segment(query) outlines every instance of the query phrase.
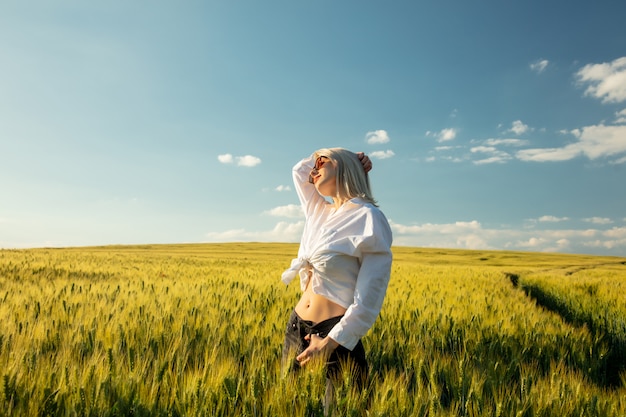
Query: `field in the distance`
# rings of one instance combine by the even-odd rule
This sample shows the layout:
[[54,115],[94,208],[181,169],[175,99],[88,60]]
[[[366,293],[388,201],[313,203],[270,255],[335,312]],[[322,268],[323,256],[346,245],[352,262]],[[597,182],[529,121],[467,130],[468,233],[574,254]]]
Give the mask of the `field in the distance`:
[[[280,363],[284,326],[299,295],[299,284],[283,285],[279,277],[297,251],[296,244],[238,244],[121,246],[58,249],[0,250],[0,415],[14,416],[66,415],[70,416],[155,415],[286,416],[321,415],[325,380],[319,367],[292,379],[282,373]],[[334,416],[625,416],[626,408],[626,258],[510,252],[444,250],[395,247],[392,277],[381,316],[364,340],[371,368],[368,389],[356,392],[348,374],[336,394]]]

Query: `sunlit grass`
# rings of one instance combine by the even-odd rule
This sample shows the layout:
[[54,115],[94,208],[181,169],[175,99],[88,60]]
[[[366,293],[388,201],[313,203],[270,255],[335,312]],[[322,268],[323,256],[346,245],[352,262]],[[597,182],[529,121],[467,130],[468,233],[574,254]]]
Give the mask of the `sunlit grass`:
[[[295,377],[283,374],[280,363],[285,324],[300,294],[298,285],[285,287],[279,277],[297,251],[295,244],[225,244],[221,245],[169,245],[0,251],[0,415],[257,415],[280,416],[322,415],[325,384],[323,368],[312,369]],[[504,252],[459,251],[394,247],[392,278],[380,318],[364,340],[370,365],[369,383],[362,391],[356,390],[348,374],[335,392],[333,414],[361,416],[500,416],[626,415],[624,356],[620,356],[625,309],[626,264],[624,258]],[[607,367],[618,367],[617,373],[607,380]]]

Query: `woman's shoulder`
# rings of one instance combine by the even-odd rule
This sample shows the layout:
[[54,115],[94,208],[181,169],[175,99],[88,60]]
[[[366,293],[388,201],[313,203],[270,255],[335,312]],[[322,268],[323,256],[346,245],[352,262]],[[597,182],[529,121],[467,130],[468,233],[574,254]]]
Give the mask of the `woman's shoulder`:
[[382,210],[377,205],[372,202],[360,197],[356,197],[349,200],[349,201],[360,209],[365,212],[373,212],[382,214]]
[[352,219],[349,223],[353,226],[353,231],[359,230],[361,235],[360,239],[355,240],[362,249],[367,251],[371,250],[380,251],[387,250],[391,244],[392,240],[392,233],[390,225],[385,215],[379,207],[362,199],[353,199],[351,203],[355,204]]
[[368,218],[379,222],[388,223],[387,219],[385,215],[381,209],[376,205],[363,199],[359,198],[355,198],[349,201],[354,204],[355,216],[357,218]]

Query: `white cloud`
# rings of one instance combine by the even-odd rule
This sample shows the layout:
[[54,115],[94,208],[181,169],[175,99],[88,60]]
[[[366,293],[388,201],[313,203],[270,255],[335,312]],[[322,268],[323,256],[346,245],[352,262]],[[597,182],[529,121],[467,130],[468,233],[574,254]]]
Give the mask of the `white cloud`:
[[529,130],[529,126],[525,124],[520,120],[517,120],[512,123],[512,127],[507,131],[514,133],[519,136],[520,135],[528,131]]
[[549,61],[544,59],[543,60],[539,60],[530,64],[530,69],[538,73],[542,73],[547,67],[549,65]]
[[304,216],[301,205],[292,204],[288,204],[290,205],[280,206],[276,207],[264,213],[269,215],[277,217],[297,218],[301,218]]
[[[522,161],[547,162],[566,161],[582,156],[586,157],[591,160],[607,157],[610,164],[626,164],[626,108],[615,113],[615,125],[598,124],[561,132],[572,135],[576,140],[561,147],[524,149],[517,152],[515,156]],[[606,103],[612,103],[626,101],[626,57],[622,57],[608,63],[596,64],[589,64],[581,68],[576,74],[577,81],[587,86],[585,94],[600,99]],[[524,132],[527,126],[518,121],[513,124],[511,131],[519,134]]]
[[614,103],[626,101],[626,57],[621,57],[611,62],[598,64],[588,64],[581,68],[576,74],[578,81],[582,84],[588,85],[585,91],[585,95],[591,96],[600,99],[605,103]]
[[512,158],[508,157],[508,158],[500,156],[495,155],[490,157],[474,161],[472,162],[476,165],[483,165],[495,163],[503,163]]
[[375,151],[370,153],[369,155],[374,158],[381,159],[387,159],[392,157],[396,154],[391,150],[388,150],[384,151]]
[[486,158],[482,159],[472,162],[477,165],[481,165],[493,163],[503,163],[513,158],[508,153],[491,146],[477,146],[470,149],[471,153],[480,153],[490,155]]
[[546,240],[542,238],[532,237],[530,237],[530,238],[524,241],[519,241],[517,242],[517,246],[521,248],[531,249],[535,249],[540,247],[546,243]]
[[463,249],[531,250],[541,252],[557,252],[613,254],[618,255],[626,251],[626,227],[615,227],[609,230],[591,229],[580,230],[576,229],[563,230],[547,229],[543,230],[537,229],[485,228],[477,221],[440,224],[404,225],[389,221],[394,235],[394,245],[401,246],[431,247]]
[[571,242],[567,239],[560,239],[556,241],[557,245],[559,248],[560,249],[565,249],[571,245]]
[[617,159],[613,161],[610,161],[611,164],[613,164],[617,165],[626,163],[626,154],[624,157]]
[[537,219],[537,221],[542,222],[560,222],[567,221],[570,219],[567,217],[558,217],[550,215],[544,215]]
[[626,239],[626,227],[613,227],[613,228],[606,231],[602,234],[605,236],[618,239],[622,239],[622,240]]
[[562,148],[527,149],[517,152],[516,157],[522,161],[545,162],[549,161],[553,162],[570,160],[580,155],[580,151],[573,147],[569,146]]
[[[626,250],[626,226],[603,230],[599,228],[585,229],[517,229],[508,227],[486,228],[477,220],[437,224],[430,223],[409,225],[397,223],[390,219],[390,225],[394,234],[394,246],[432,247],[458,249],[530,250],[540,252],[592,253],[621,256]],[[207,233],[206,236],[209,242],[235,242],[248,241],[271,242],[299,242],[304,225],[304,220],[294,222],[279,222],[272,229],[257,231],[238,229]],[[545,219],[553,216],[544,216]]]
[[471,141],[481,143],[483,144],[470,148],[470,152],[476,155],[485,154],[487,157],[472,162],[476,165],[483,165],[495,163],[504,163],[514,158],[507,152],[497,148],[497,146],[507,146],[520,147],[528,144],[527,140],[508,138],[491,138],[483,141]]
[[237,163],[238,166],[253,167],[261,163],[261,159],[255,156],[250,155],[246,155],[244,156],[236,157]]
[[529,141],[520,139],[501,139],[491,138],[493,139],[488,139],[484,141],[484,144],[488,146],[499,146],[497,145],[514,146],[516,147],[528,145]]
[[496,151],[498,150],[494,147],[486,146],[477,146],[472,148],[471,147],[471,152],[476,153],[476,152],[487,153],[491,153]]
[[286,191],[291,191],[291,187],[287,185],[280,185],[275,188],[275,191],[281,192]]
[[464,222],[463,221],[446,224],[434,224],[428,223],[420,225],[404,225],[396,223],[390,220],[390,225],[394,234],[394,244],[401,246],[442,247],[453,248],[482,249],[489,249],[489,246],[482,232],[480,223],[476,221]]
[[626,126],[613,126],[595,125],[584,127],[580,130],[576,130],[575,133],[578,137],[580,141],[579,146],[582,152],[591,159],[595,159],[604,156],[610,156],[626,152]]
[[416,225],[408,226],[395,223],[391,221],[390,222],[394,229],[395,230],[402,234],[411,233],[430,233],[435,232],[445,234],[456,234],[460,232],[474,231],[481,229],[481,225],[478,221],[472,220],[474,221],[459,221],[454,223],[442,224],[437,224],[427,223],[420,225]]
[[587,218],[583,219],[583,221],[599,225],[604,225],[613,223],[612,219],[607,218],[597,217],[590,217],[592,218]]
[[533,161],[537,162],[570,160],[582,155],[587,157],[592,160],[603,157],[611,157],[626,153],[626,125],[609,126],[601,125],[593,125],[570,131],[579,141],[568,144],[560,148],[540,148],[521,150],[516,153],[516,157],[524,161]]
[[375,130],[377,131],[373,131],[367,132],[366,137],[366,142],[369,144],[382,144],[387,143],[391,140],[390,139],[387,132],[384,130]]
[[255,233],[248,232],[244,229],[231,229],[231,230],[220,232],[211,232],[207,233],[208,241],[219,242],[245,241],[246,241]]
[[222,232],[210,232],[206,234],[207,242],[243,242],[247,241],[268,242],[299,242],[304,226],[304,221],[300,221],[295,223],[283,222],[277,223],[273,229],[262,231],[250,231],[243,229],[234,229]]
[[624,249],[619,249],[626,247],[626,227],[619,228],[615,227],[600,234],[600,239],[593,240],[585,243],[586,247],[598,248],[612,250],[617,249],[621,256],[623,253]]
[[229,164],[233,162],[233,156],[230,154],[223,154],[218,156],[219,163],[220,162],[224,164]]
[[233,157],[233,155],[227,153],[227,154],[218,155],[218,159],[220,163],[226,164],[230,164],[236,161],[238,166],[253,167],[261,163],[261,159],[257,157],[250,155],[241,156]]
[[441,143],[442,142],[450,141],[455,139],[457,134],[458,134],[458,129],[454,128],[446,128],[441,130],[441,131],[437,133],[433,133],[429,131],[426,132],[426,135],[429,136],[433,135],[435,136],[437,141]]

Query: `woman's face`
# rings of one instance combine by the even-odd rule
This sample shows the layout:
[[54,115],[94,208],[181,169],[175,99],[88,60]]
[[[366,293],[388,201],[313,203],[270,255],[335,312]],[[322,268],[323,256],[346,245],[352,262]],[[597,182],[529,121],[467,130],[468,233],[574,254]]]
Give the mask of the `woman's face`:
[[333,198],[337,196],[336,181],[336,168],[335,163],[328,158],[320,155],[316,160],[314,169],[311,172],[311,180],[320,194],[324,196]]

